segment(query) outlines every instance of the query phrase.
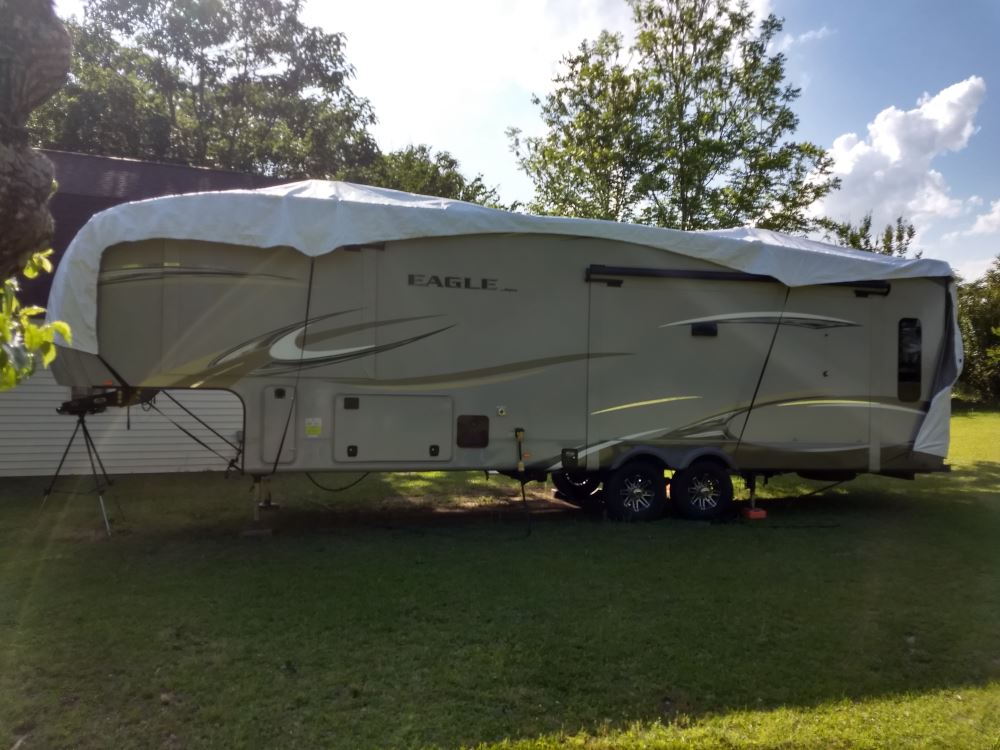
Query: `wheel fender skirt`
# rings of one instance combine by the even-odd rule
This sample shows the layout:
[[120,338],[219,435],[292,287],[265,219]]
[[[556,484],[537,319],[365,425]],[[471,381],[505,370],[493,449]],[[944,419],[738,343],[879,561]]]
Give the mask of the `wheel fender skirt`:
[[699,459],[710,458],[718,461],[734,473],[738,470],[731,457],[722,450],[711,448],[686,448],[682,446],[665,448],[656,446],[636,445],[615,458],[610,468],[615,470],[629,461],[644,457],[651,457],[659,460],[673,469],[685,469]]

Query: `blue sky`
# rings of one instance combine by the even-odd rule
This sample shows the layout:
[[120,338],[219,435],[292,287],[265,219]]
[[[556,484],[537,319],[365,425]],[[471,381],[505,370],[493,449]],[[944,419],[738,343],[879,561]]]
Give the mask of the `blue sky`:
[[[865,141],[910,139],[910,145],[892,161],[873,159],[846,174],[840,195],[831,201],[831,214],[858,216],[868,204],[884,222],[901,210],[916,220],[926,254],[945,258],[968,276],[977,276],[1000,250],[1000,48],[1000,4],[994,0],[956,0],[946,3],[924,0],[820,3],[797,0],[773,0],[773,11],[786,18],[786,30],[793,38],[815,30],[827,30],[787,49],[789,77],[804,88],[796,109],[800,117],[799,135],[831,148],[839,137],[852,132]],[[922,112],[917,101],[928,95],[942,105],[939,111]],[[891,106],[900,111],[893,117],[876,118]],[[921,207],[920,187],[934,190]],[[878,180],[893,169],[900,180]]]
[[[757,13],[772,11],[786,19],[785,34],[778,42],[788,58],[788,78],[803,89],[795,108],[801,119],[797,138],[815,141],[835,154],[844,188],[816,209],[835,218],[856,220],[872,209],[877,223],[886,223],[901,212],[917,224],[919,244],[929,256],[945,258],[968,277],[980,274],[1000,248],[1000,0],[837,0],[750,0]],[[348,34],[348,58],[358,70],[353,89],[371,100],[380,121],[374,132],[383,150],[421,143],[453,152],[469,175],[479,172],[509,200],[531,198],[531,183],[518,172],[503,131],[512,124],[530,134],[539,132],[540,122],[530,97],[547,91],[560,57],[604,28],[630,35],[630,15],[624,0],[374,0],[360,3],[306,0],[306,20]],[[56,0],[61,13],[79,12],[80,0]]]

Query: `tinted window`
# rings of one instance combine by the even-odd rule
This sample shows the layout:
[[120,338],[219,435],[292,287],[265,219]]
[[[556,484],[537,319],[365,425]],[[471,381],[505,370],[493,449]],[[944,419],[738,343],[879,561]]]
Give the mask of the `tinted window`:
[[898,398],[903,401],[916,401],[920,399],[921,391],[922,349],[920,320],[912,318],[904,318],[899,321],[898,338]]

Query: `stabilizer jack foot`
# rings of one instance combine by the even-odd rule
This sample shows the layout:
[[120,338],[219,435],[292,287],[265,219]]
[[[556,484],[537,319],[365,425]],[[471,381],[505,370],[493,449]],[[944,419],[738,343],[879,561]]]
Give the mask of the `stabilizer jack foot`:
[[749,497],[750,507],[742,509],[741,513],[743,518],[749,520],[762,520],[767,518],[767,512],[763,509],[757,508],[755,503],[756,491],[756,476],[750,473],[745,479],[749,492]]

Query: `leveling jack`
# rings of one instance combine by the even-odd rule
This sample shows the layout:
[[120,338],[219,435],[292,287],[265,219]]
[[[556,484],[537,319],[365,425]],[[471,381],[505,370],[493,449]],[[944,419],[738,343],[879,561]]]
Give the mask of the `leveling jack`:
[[280,505],[273,503],[270,482],[270,476],[252,475],[253,483],[251,489],[254,505],[254,521],[260,521],[260,511],[266,511],[279,509]]
[[756,490],[756,477],[753,473],[744,477],[748,487],[750,507],[742,509],[742,515],[745,519],[752,520],[759,520],[766,519],[768,513],[763,509],[757,508],[755,504]]

